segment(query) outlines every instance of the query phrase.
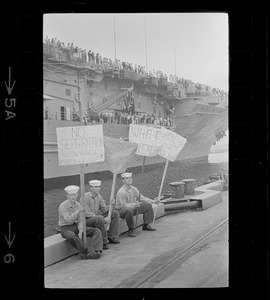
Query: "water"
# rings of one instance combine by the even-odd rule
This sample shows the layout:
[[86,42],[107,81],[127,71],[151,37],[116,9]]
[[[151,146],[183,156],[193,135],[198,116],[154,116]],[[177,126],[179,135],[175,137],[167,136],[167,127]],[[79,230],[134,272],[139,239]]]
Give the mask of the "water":
[[208,157],[208,159],[209,163],[221,163],[225,162],[228,163],[228,152],[218,152],[216,153],[210,153]]
[[227,162],[228,164],[228,150],[229,134],[228,129],[225,133],[227,134],[219,141],[216,143],[217,144],[212,146],[208,158],[209,163],[220,163]]

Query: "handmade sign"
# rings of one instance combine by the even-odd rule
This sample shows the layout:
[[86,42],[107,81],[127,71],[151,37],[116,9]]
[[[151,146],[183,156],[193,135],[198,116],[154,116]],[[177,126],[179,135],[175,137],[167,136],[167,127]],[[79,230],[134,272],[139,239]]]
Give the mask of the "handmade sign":
[[68,165],[83,164],[101,162],[105,160],[104,150],[103,129],[102,125],[92,125],[88,126],[62,127],[56,128],[57,138],[59,166]]
[[158,154],[159,155],[171,161],[174,161],[177,157],[180,152],[183,148],[187,140],[183,137],[174,132],[171,131],[163,127],[162,128],[162,136],[161,134],[162,140],[162,145],[159,149]]
[[[80,164],[80,181],[81,195],[84,203],[85,192],[84,191],[84,165],[88,163],[93,163],[100,162],[104,161],[105,157],[105,153],[103,135],[103,125],[92,125],[88,126],[62,127],[56,128],[58,150],[59,166],[72,165]],[[83,240],[85,244],[87,243],[86,234],[86,227],[85,212],[83,209],[82,213],[83,227]]]
[[123,173],[125,172],[129,162],[135,154],[138,145],[135,143],[119,140],[115,138],[107,137],[105,135],[104,139],[105,153],[105,161],[107,162],[108,166],[108,170],[109,170],[113,173],[120,174],[118,173]]
[[[138,147],[136,153],[137,155],[152,156],[159,155],[167,159],[166,161],[158,196],[157,202],[159,203],[164,182],[169,162],[175,160],[180,152],[183,148],[186,142],[186,139],[176,133],[169,130],[163,127],[159,128],[141,125],[134,124],[130,124],[129,135],[129,141],[137,143]],[[153,225],[154,225],[157,209],[157,205],[154,211]]]
[[[125,172],[128,166],[129,162],[135,154],[137,148],[137,144],[125,141],[119,140],[115,138],[108,137],[104,136],[105,155],[105,159],[107,163],[109,169],[113,174],[112,188],[111,191],[109,206],[108,218],[111,219],[111,213],[113,208],[116,179],[117,174]],[[107,224],[105,229],[109,230],[109,224]]]
[[141,125],[134,124],[130,124],[129,135],[129,141],[139,144],[136,153],[137,155],[152,156],[159,155],[171,161],[174,161],[186,143],[186,139],[176,133],[169,130],[163,127],[159,128],[152,127]]
[[161,138],[162,132],[161,128],[157,128],[148,126],[134,124],[130,124],[129,133],[129,142],[133,142],[138,144],[138,147],[136,151],[136,154],[146,156],[153,156],[157,155],[160,147],[161,147],[162,143],[162,136]]

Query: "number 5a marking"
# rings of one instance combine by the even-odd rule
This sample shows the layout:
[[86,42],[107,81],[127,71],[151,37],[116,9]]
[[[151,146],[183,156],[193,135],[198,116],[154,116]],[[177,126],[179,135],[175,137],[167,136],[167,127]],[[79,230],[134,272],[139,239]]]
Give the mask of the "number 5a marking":
[[[11,99],[7,98],[6,97],[5,104],[7,108],[10,108],[12,106],[14,106],[15,108],[16,104],[16,98],[9,98]],[[9,104],[8,106],[8,102],[9,100]]]
[[13,118],[17,115],[15,113],[5,110],[5,111],[7,115],[8,116],[4,119],[7,120],[11,118]]
[[15,260],[15,257],[11,254],[6,254],[4,257],[5,264],[6,262],[7,264],[12,262],[12,264]]

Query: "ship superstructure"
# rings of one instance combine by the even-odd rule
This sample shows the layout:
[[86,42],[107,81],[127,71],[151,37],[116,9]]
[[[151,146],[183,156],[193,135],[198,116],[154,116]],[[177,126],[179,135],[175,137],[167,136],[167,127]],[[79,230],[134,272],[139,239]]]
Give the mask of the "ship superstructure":
[[[59,166],[56,139],[56,128],[64,126],[77,126],[83,124],[97,123],[102,121],[103,125],[104,135],[128,140],[129,123],[141,123],[151,126],[166,126],[187,139],[187,143],[179,155],[178,160],[194,159],[199,160],[206,160],[213,144],[228,127],[228,95],[224,93],[218,95],[209,91],[201,85],[199,90],[195,85],[173,82],[164,77],[123,69],[119,63],[99,64],[87,60],[82,57],[74,57],[69,50],[48,44],[43,44],[44,62],[44,179],[75,175],[79,173],[79,166]],[[130,163],[130,167],[139,166],[143,163],[148,164],[158,163],[165,161],[160,157],[148,157],[144,159],[140,156],[136,156]],[[86,164],[85,173],[106,171],[106,163]]]

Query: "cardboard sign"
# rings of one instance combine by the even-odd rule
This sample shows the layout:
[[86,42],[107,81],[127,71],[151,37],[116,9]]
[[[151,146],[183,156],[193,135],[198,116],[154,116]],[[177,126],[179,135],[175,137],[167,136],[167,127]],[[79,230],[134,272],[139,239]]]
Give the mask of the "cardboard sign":
[[68,165],[83,164],[101,162],[105,160],[104,150],[103,129],[103,125],[92,125],[88,126],[62,127],[56,128],[57,138],[58,150],[59,166]]
[[174,161],[177,157],[180,152],[183,148],[187,140],[178,134],[167,129],[163,127],[162,128],[162,141],[163,143],[158,154],[163,157],[171,161]]
[[134,124],[130,124],[129,135],[129,141],[137,143],[138,145],[136,152],[137,155],[152,156],[159,155],[171,161],[174,161],[186,143],[186,139],[176,133],[169,130],[163,127],[159,128],[151,127],[140,125]]
[[108,165],[108,169],[113,173],[120,174],[118,173],[123,173],[126,171],[129,162],[132,158],[133,157],[138,146],[138,144],[125,141],[121,141],[115,138],[105,136],[104,139],[104,144],[106,155],[105,154],[105,159]]
[[149,156],[154,156],[158,154],[159,149],[162,145],[161,137],[162,133],[162,132],[161,128],[157,128],[148,126],[134,124],[130,124],[129,133],[129,142],[133,142],[138,144],[138,147],[136,151],[136,154],[140,155]]

